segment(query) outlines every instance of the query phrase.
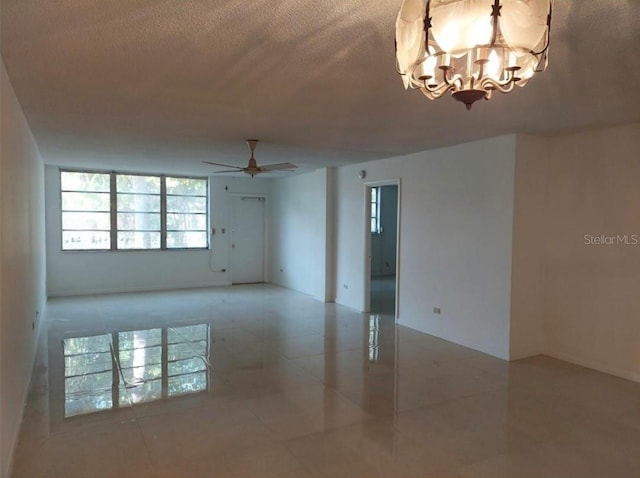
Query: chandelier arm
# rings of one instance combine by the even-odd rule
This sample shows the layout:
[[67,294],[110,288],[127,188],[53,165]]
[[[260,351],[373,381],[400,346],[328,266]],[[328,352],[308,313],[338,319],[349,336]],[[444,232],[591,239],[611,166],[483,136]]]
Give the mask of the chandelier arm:
[[482,80],[482,88],[487,91],[496,90],[500,91],[502,93],[509,93],[514,89],[516,82],[514,78],[510,80],[503,83],[496,81],[488,77]]
[[456,91],[460,89],[463,89],[464,85],[463,77],[459,74],[451,75],[451,72],[453,72],[453,68],[447,68],[443,70],[443,76],[444,82],[447,86]]
[[449,68],[444,68],[446,69],[442,69],[443,73],[443,80],[445,84],[449,86],[453,86],[452,83],[452,78],[450,78],[449,79],[448,74],[451,69]]
[[498,81],[493,78],[489,77],[482,78],[479,85],[483,88],[487,88],[487,85],[501,90],[502,92],[504,88],[510,88],[512,84],[515,84],[518,80],[515,75],[513,70],[506,70],[508,77],[503,81]]
[[435,95],[438,97],[445,93],[447,91],[451,89],[451,86],[448,85],[443,83],[438,85],[433,86],[433,87],[428,85],[425,80],[425,86],[420,88],[426,90]]
[[450,88],[443,84],[438,86],[438,87],[434,89],[426,88],[420,88],[420,91],[427,97],[431,99],[437,99],[441,97],[445,93],[450,90]]

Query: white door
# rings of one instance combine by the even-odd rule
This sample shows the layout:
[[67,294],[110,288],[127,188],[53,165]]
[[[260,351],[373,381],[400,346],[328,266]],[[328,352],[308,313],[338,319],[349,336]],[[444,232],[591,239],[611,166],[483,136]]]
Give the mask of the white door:
[[265,197],[233,196],[232,201],[231,257],[231,280],[233,284],[254,283],[264,282],[264,245],[265,225]]

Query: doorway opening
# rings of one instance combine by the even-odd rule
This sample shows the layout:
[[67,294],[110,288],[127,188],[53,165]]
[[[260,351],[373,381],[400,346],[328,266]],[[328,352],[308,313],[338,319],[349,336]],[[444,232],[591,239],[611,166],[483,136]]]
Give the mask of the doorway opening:
[[262,283],[265,279],[265,206],[266,198],[262,196],[242,195],[232,195],[232,204],[231,251],[230,258],[231,280],[232,284],[239,284]]
[[368,261],[365,281],[366,287],[365,309],[372,313],[398,317],[399,225],[399,195],[400,187],[399,180],[394,181],[380,182],[367,184],[367,242],[367,257]]

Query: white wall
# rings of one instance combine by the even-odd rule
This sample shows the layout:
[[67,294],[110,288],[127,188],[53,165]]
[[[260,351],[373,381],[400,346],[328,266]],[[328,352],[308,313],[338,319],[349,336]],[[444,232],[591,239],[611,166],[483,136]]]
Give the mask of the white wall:
[[543,247],[548,231],[547,191],[548,187],[549,141],[540,137],[519,135],[517,139],[514,199],[513,247],[512,268],[510,346],[510,358],[514,360],[544,353],[543,321],[545,314],[545,260]]
[[545,263],[544,277],[545,311],[544,329],[546,354],[624,377],[640,381],[640,245],[586,245],[584,236],[604,234],[609,236],[637,234],[640,241],[640,124],[636,124],[550,138],[547,164],[540,163],[546,170],[546,201],[543,206],[547,218],[542,245]]
[[[47,243],[47,280],[49,296],[120,292],[213,286],[230,284],[230,253],[229,232],[232,194],[265,194],[268,202],[271,180],[215,176],[211,178],[211,226],[218,232],[211,238],[211,250],[77,252],[61,251],[61,225],[59,168],[47,165],[45,172]],[[222,228],[226,231],[223,235]]]
[[3,62],[1,74],[1,122],[2,138],[0,162],[0,279],[1,288],[0,329],[1,342],[0,361],[0,384],[1,392],[0,415],[0,478],[8,477],[11,456],[16,443],[34,359],[37,333],[40,320],[36,320],[36,313],[43,315],[46,301],[45,288],[43,166],[38,149],[12,87]]
[[[401,197],[399,277],[399,323],[504,358],[509,358],[509,334],[515,147],[515,136],[506,136],[406,156],[338,168],[336,182],[336,302],[360,310],[364,310],[364,240],[368,231],[365,219],[369,209],[365,202],[365,183],[356,176],[359,169],[367,169],[367,181],[401,178]],[[433,315],[433,307],[440,307],[443,315]]]
[[325,169],[321,169],[311,173],[275,180],[273,184],[270,214],[271,256],[271,282],[289,288],[311,295],[321,301],[330,300],[332,294],[330,290],[327,267],[331,253],[328,249],[331,235],[328,222],[331,218],[331,207],[328,201],[327,191],[331,191],[332,171]]

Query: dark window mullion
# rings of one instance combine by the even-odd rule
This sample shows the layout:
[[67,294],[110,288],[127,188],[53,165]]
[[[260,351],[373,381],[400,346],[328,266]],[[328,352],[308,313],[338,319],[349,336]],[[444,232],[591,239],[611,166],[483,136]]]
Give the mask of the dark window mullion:
[[168,331],[166,327],[163,327],[161,331],[161,344],[162,342],[161,361],[162,364],[161,369],[161,390],[162,398],[167,398],[168,394]]
[[160,250],[167,250],[167,204],[166,181],[166,176],[161,176],[161,216],[161,241]]
[[118,368],[119,360],[119,334],[113,331],[112,336],[112,404],[112,408],[120,408],[120,396],[119,392],[120,386],[120,372]]
[[117,181],[116,174],[112,172],[110,175],[110,221],[111,229],[110,233],[111,245],[110,250],[118,250],[117,243]]

